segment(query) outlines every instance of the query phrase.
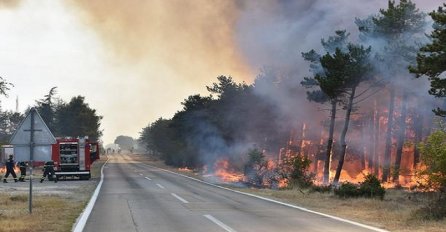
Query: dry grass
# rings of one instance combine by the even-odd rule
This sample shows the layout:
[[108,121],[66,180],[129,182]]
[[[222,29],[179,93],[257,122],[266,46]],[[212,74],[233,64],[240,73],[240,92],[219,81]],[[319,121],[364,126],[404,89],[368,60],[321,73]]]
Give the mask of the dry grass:
[[432,231],[430,232],[446,231],[446,220],[438,221],[429,221],[418,219],[412,215],[415,211],[426,204],[428,200],[428,196],[418,193],[411,193],[401,190],[387,190],[386,196],[384,200],[375,199],[357,198],[341,199],[330,193],[323,193],[313,192],[293,190],[280,190],[258,189],[241,188],[236,190],[252,193],[301,206],[310,209],[320,212],[360,222],[369,225],[393,231],[399,231],[403,232],[410,231]]
[[[28,206],[28,195],[21,193],[0,193],[0,232],[62,232],[71,231],[74,223],[83,210],[96,186],[97,181],[90,181],[72,191],[70,195],[44,194],[33,194],[33,212],[29,215]],[[100,168],[107,158],[104,158],[94,163],[92,171],[92,178],[99,179],[100,175]]]
[[58,196],[51,195],[47,196],[33,196],[33,213],[29,215],[28,208],[28,195],[16,195],[0,194],[0,210],[1,214],[0,221],[1,226],[0,231],[11,232],[46,231],[70,231],[74,222],[82,210],[85,203],[81,201],[75,201]]

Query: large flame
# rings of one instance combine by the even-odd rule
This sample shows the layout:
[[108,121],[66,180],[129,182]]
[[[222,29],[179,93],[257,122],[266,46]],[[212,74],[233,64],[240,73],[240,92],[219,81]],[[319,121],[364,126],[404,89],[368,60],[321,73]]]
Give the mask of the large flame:
[[229,161],[226,159],[221,159],[217,161],[216,161],[214,165],[214,171],[213,176],[217,177],[220,181],[230,183],[239,182],[243,181],[244,176],[243,174],[232,169],[230,167]]

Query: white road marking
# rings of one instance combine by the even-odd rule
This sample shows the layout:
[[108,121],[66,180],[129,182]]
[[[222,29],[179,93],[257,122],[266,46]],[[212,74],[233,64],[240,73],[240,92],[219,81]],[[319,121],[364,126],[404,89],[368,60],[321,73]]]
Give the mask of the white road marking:
[[141,173],[138,175],[143,176],[143,174]]
[[202,215],[205,217],[228,232],[236,232],[236,231],[222,222],[211,215],[207,214],[206,215]]
[[383,232],[390,232],[387,230],[367,225],[346,219],[323,213],[311,210],[291,204],[286,203],[253,194],[243,192],[224,187],[214,184],[201,180],[181,174],[168,170],[160,168],[150,165],[142,163],[142,165],[143,165],[170,173],[202,183],[211,186],[233,192],[252,197],[260,199],[278,204],[303,211],[306,212],[318,215],[329,218],[346,223],[354,225],[360,227],[372,230],[372,231]]
[[172,197],[173,196],[182,202],[186,204],[189,203],[188,201],[183,198],[179,196],[174,193],[171,193]]
[[159,188],[164,189],[166,188],[160,184],[156,184]]
[[103,165],[101,169],[101,179],[94,192],[88,204],[78,219],[77,222],[74,227],[73,232],[82,232],[85,226],[89,216],[91,213],[98,196],[100,190],[103,183],[104,177],[103,170],[106,166],[109,160],[108,158],[107,160]]
[[151,178],[147,177],[145,177],[145,179],[149,180],[153,180]]

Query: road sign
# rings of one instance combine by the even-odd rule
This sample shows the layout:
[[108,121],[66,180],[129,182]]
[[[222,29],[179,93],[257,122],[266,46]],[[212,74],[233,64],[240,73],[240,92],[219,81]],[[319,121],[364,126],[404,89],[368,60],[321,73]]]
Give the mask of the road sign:
[[[55,144],[56,140],[51,132],[41,117],[35,109],[32,108],[13,135],[10,141],[10,144],[14,145],[14,157],[16,161],[26,161],[31,160],[30,154],[31,154],[30,148],[31,138],[31,122],[33,121],[33,137],[34,154],[33,160],[44,161],[51,160],[51,144]],[[33,115],[33,119],[31,119]]]

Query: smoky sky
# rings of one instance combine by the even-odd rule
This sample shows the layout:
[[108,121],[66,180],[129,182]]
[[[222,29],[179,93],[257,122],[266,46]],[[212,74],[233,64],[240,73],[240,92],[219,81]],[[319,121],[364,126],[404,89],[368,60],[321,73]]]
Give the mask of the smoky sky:
[[[26,67],[32,75],[37,75],[33,80],[45,80],[44,88],[28,99],[20,98],[25,105],[33,104],[34,100],[41,98],[52,86],[58,86],[60,95],[66,100],[77,94],[85,95],[87,102],[103,116],[104,140],[111,143],[115,137],[122,134],[137,137],[142,128],[160,117],[169,118],[181,108],[180,101],[195,93],[207,94],[205,86],[214,83],[219,75],[233,76],[236,81],[244,81],[251,84],[264,67],[274,67],[286,73],[293,73],[295,78],[302,78],[308,71],[308,65],[301,59],[301,52],[320,47],[320,39],[333,34],[336,29],[348,29],[354,40],[358,33],[354,23],[355,16],[362,18],[376,13],[388,3],[384,0],[348,0],[318,1],[262,0],[257,1],[227,0],[195,0],[191,1],[173,0],[131,0],[127,1],[111,0],[99,1],[77,0],[67,0],[59,3],[62,13],[55,15],[54,2],[42,1],[39,5],[50,5],[44,9],[52,25],[35,25],[23,19],[18,20],[23,24],[24,29],[15,33],[18,37],[7,38],[12,34],[7,30],[14,30],[14,20],[3,28],[5,40],[21,44],[21,38],[35,37],[34,48],[30,45],[14,59],[9,59],[7,65],[21,71]],[[1,0],[0,5],[0,16],[25,8],[39,8],[38,4],[29,0]],[[25,75],[18,77],[12,72],[4,72],[4,77],[16,84],[15,88],[24,93],[37,83],[22,87],[19,78],[31,78]],[[54,65],[60,58],[51,56],[53,51],[59,52],[63,58],[73,54],[81,56],[65,69],[60,65]],[[441,5],[443,1],[428,1],[416,0],[418,7],[426,11],[430,11]],[[36,58],[33,64],[19,65],[21,54],[46,54]],[[80,41],[77,50],[62,54],[66,50],[56,48],[60,45],[68,46],[72,41]],[[34,49],[42,47],[41,43],[54,44],[52,49],[36,53]],[[52,69],[53,79],[45,79],[42,69]],[[26,25],[30,31],[42,30],[42,40],[39,35],[27,33]],[[276,92],[268,90],[273,102],[282,101],[283,97],[273,99]],[[50,30],[57,31],[61,37],[51,37]],[[67,43],[53,40],[62,38],[64,33],[71,38],[63,38]],[[69,17],[71,22],[61,25],[63,17]],[[298,104],[287,98],[283,104]],[[38,15],[38,11],[32,15],[21,13],[20,17]],[[65,30],[76,30],[76,33],[66,33]],[[305,89],[295,89],[304,93]],[[83,61],[82,54],[87,56]]]

